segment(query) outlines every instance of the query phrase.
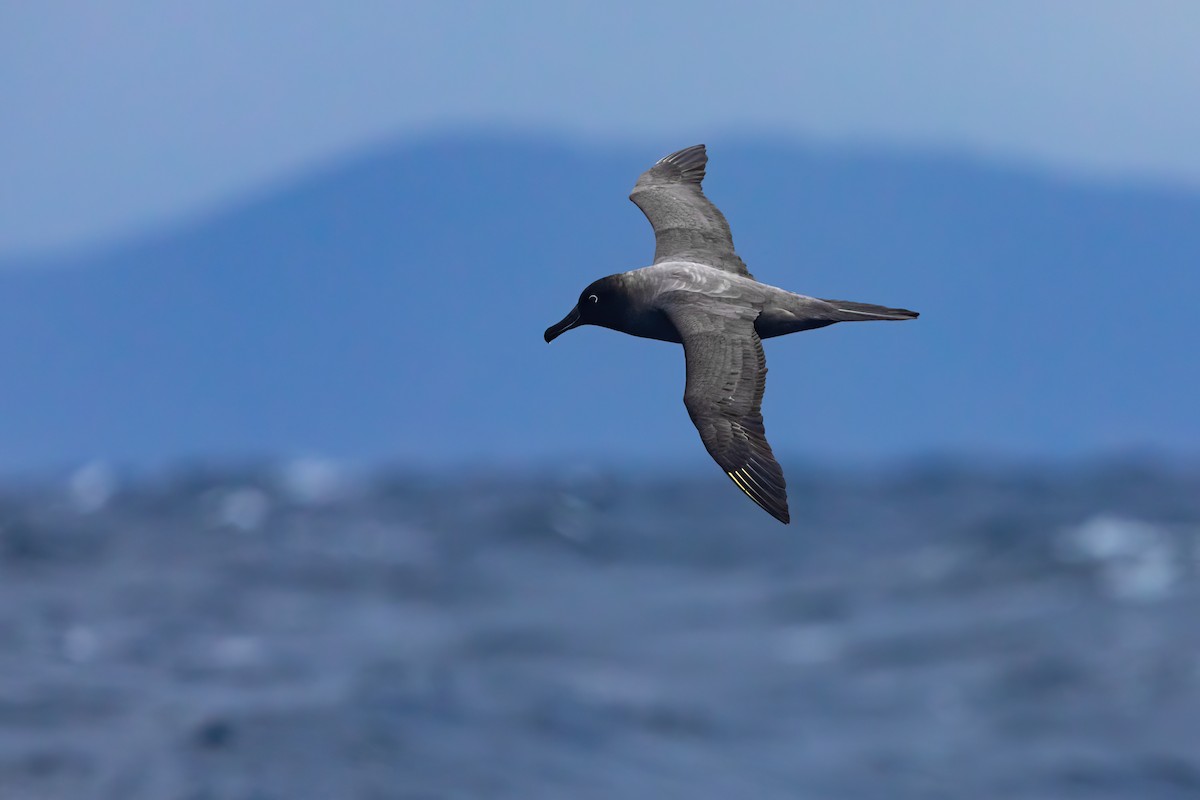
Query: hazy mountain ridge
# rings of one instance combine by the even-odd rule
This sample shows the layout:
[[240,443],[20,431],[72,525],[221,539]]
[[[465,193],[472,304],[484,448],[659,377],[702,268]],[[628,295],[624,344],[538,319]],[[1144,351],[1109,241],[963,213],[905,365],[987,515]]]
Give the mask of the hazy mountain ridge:
[[[547,348],[539,335],[594,277],[647,263],[654,247],[648,225],[626,197],[638,173],[661,155],[662,146],[595,153],[544,142],[463,137],[374,151],[171,233],[38,269],[0,270],[0,369],[8,380],[0,399],[0,468],[97,457],[153,462],[189,455],[235,456],[303,453],[435,463],[471,455],[523,458],[560,454],[705,457],[681,407],[683,364],[674,348],[594,330],[577,332]],[[1193,408],[1200,380],[1181,365],[1195,340],[1186,299],[1200,289],[1200,195],[1169,189],[1103,186],[999,169],[956,159],[835,153],[785,145],[713,144],[706,190],[728,215],[739,250],[759,279],[805,293],[916,308],[923,319],[902,325],[840,326],[769,344],[768,432],[786,463],[788,452],[878,457],[920,450],[985,448],[1040,455],[1142,445],[1195,450],[1200,438]]]

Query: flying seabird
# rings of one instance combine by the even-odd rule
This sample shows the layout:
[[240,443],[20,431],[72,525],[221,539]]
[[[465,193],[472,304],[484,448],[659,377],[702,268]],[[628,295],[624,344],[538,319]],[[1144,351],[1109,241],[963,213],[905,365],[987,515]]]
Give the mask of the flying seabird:
[[648,218],[657,239],[653,265],[601,278],[583,290],[575,307],[563,320],[547,329],[544,336],[547,343],[566,331],[582,325],[597,325],[635,336],[683,344],[686,364],[685,406],[709,453],[741,491],[785,525],[790,520],[783,473],[766,439],[761,411],[767,369],[761,340],[842,322],[877,320],[898,321],[918,318],[918,312],[863,303],[807,297],[756,281],[735,251],[729,226],[721,212],[705,197],[701,186],[708,158],[703,143],[667,155],[639,177],[630,198]]

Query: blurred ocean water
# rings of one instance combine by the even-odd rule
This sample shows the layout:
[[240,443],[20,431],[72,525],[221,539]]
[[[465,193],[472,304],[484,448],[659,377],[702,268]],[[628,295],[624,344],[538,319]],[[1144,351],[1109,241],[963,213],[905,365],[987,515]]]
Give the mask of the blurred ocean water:
[[227,800],[362,798],[1157,798],[1200,798],[1200,469],[1139,463],[984,470],[934,464],[869,475],[789,469],[794,525],[777,526],[715,475],[676,478],[580,468],[559,473],[349,474],[316,461],[255,468],[181,471],[131,480],[98,463],[58,481],[0,487],[0,799]]

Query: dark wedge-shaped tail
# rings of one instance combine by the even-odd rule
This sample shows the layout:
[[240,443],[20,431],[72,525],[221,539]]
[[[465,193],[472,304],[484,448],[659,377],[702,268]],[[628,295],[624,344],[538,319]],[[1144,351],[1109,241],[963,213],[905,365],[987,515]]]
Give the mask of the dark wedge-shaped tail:
[[897,321],[915,319],[919,317],[919,313],[911,310],[886,307],[878,305],[850,301],[834,300],[824,300],[840,312],[839,321],[871,320]]

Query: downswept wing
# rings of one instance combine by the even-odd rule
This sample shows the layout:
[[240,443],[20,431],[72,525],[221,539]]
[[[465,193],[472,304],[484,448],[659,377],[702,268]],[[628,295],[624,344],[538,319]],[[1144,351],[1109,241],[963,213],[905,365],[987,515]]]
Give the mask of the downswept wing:
[[725,217],[704,195],[701,186],[708,160],[704,144],[700,144],[667,155],[639,177],[629,198],[644,212],[654,231],[656,240],[654,263],[666,261],[687,261],[699,263],[753,279],[745,264],[735,252],[730,229]]
[[761,341],[754,328],[755,311],[688,298],[664,304],[664,311],[677,329],[684,347],[686,362],[685,406],[708,452],[738,487],[757,504],[785,525],[790,519],[783,473],[766,439],[761,410],[767,369]]

